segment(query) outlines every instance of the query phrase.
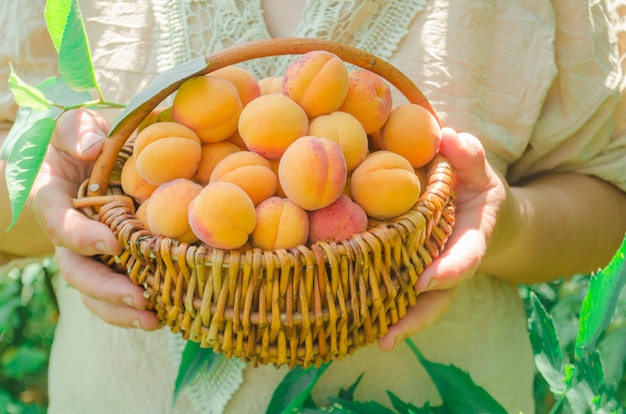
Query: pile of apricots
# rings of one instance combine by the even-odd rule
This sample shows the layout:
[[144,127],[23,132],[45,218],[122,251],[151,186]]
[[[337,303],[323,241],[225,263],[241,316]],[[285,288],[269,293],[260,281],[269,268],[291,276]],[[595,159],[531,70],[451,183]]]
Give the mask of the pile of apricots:
[[169,107],[155,110],[139,126],[134,137],[133,152],[121,169],[122,190],[136,201],[136,216],[151,233],[190,243],[201,241],[214,248],[231,249],[255,247],[267,250],[286,249],[322,241],[341,241],[367,230],[369,223],[389,219],[403,214],[415,205],[425,186],[423,168],[438,153],[442,132],[435,117],[420,105],[406,103],[393,106],[391,89],[383,78],[365,69],[350,69],[338,56],[325,51],[314,51],[296,57],[281,77],[270,77],[258,80],[243,68],[233,65],[184,81],[177,90]]

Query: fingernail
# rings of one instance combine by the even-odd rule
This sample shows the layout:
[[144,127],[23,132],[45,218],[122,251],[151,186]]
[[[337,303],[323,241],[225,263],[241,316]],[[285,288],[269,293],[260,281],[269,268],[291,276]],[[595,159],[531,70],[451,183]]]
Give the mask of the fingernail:
[[95,248],[102,254],[113,255],[114,253],[109,250],[111,249],[108,249],[104,241],[100,240],[95,243]]
[[81,153],[85,153],[94,146],[103,141],[106,137],[101,133],[90,131],[82,135],[80,142],[80,147]]
[[136,319],[132,321],[132,326],[138,329],[142,329],[142,327],[141,323],[139,319]]
[[130,296],[123,296],[121,300],[122,302],[129,306],[134,307],[134,303],[132,297]]

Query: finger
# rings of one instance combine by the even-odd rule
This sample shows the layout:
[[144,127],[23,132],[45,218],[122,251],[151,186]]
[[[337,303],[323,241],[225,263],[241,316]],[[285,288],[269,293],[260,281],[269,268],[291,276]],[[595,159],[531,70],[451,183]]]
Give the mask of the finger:
[[107,302],[97,300],[83,294],[81,298],[86,307],[94,314],[104,321],[112,325],[127,328],[136,328],[151,331],[158,329],[161,325],[155,314],[151,311],[145,310],[141,310],[128,306],[113,305]]
[[446,127],[442,129],[442,140],[440,148],[441,154],[448,158],[454,170],[456,177],[463,181],[464,184],[471,187],[482,188],[489,180],[487,170],[486,157],[484,148],[478,139],[472,135],[467,133],[462,133],[458,134],[452,129]]
[[485,240],[479,230],[473,229],[454,231],[448,242],[447,247],[435,261],[425,268],[424,272],[419,277],[416,286],[417,291],[421,292],[452,288],[461,282],[470,278],[474,275],[484,253],[485,247]]
[[106,302],[111,305],[132,308],[143,311],[148,305],[148,301],[144,295],[144,289],[133,284],[131,280],[126,276],[115,272],[107,266],[91,258],[80,255],[63,248],[56,248],[56,257],[60,273],[68,284],[86,296],[97,301]]
[[63,113],[57,121],[51,143],[58,149],[65,152],[74,158],[85,161],[94,161],[100,152],[100,151],[108,132],[108,127],[103,119],[94,112],[83,109],[76,109]]
[[431,325],[447,312],[453,299],[455,289],[449,289],[422,293],[418,296],[416,304],[410,308],[405,316],[399,320],[397,324],[391,327],[386,335],[378,340],[378,344],[381,350],[386,351],[391,351],[400,341],[413,335],[416,333],[425,329]]
[[70,194],[75,194],[73,186],[60,180],[56,180],[38,190],[33,201],[38,222],[53,244],[64,247],[87,256],[98,254],[117,254],[121,253],[121,248],[113,232],[104,224],[88,217],[73,208]]

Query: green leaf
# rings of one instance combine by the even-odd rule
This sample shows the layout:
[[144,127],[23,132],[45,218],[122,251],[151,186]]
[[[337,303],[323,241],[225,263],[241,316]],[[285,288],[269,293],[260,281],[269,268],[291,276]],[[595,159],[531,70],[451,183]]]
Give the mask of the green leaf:
[[86,91],[77,91],[71,88],[65,83],[61,77],[52,77],[43,81],[37,85],[37,88],[42,91],[47,99],[57,105],[65,107],[70,107],[79,106],[88,102],[92,101],[92,97],[90,93]]
[[18,137],[13,146],[8,158],[5,173],[10,200],[12,215],[12,220],[8,228],[9,229],[13,226],[21,213],[25,205],[33,184],[42,164],[56,123],[54,119],[46,117],[38,120]]
[[582,358],[585,353],[592,353],[596,348],[596,343],[599,336],[609,324],[613,316],[620,293],[626,283],[626,268],[625,264],[626,246],[626,235],[621,246],[609,264],[595,275],[591,275],[589,289],[581,307],[580,318],[580,325],[576,342],[575,357]]
[[590,353],[586,353],[580,358],[576,360],[576,364],[579,375],[579,381],[583,381],[587,383],[594,394],[596,396],[600,395],[606,392],[604,372],[599,353],[595,351]]
[[0,333],[5,332],[13,328],[15,323],[16,317],[16,311],[23,306],[20,296],[16,296],[9,299],[2,303],[2,306],[0,306]]
[[349,401],[354,401],[354,393],[356,390],[364,375],[364,373],[362,373],[352,385],[346,390],[345,391],[342,387],[340,390],[338,396],[341,399]]
[[626,366],[626,325],[620,328],[610,331],[604,335],[598,346],[602,361],[602,364],[605,370],[605,381],[609,384],[616,386],[622,378],[624,374],[624,369]]
[[62,79],[73,89],[80,91],[84,91],[97,88],[97,84],[94,71],[88,40],[77,0],[71,0],[70,8],[59,51],[58,68]]
[[528,330],[534,354],[535,364],[538,370],[549,385],[553,393],[560,394],[565,392],[565,385],[563,381],[563,377],[564,361],[561,347],[552,318],[545,309],[539,300],[536,294],[531,290],[529,296]]
[[349,413],[362,414],[395,414],[394,411],[386,407],[375,401],[368,401],[364,402],[344,400],[330,397],[328,401],[332,402],[334,407],[337,406],[341,407],[343,409],[347,409]]
[[305,369],[298,366],[290,371],[284,378],[275,390],[273,394],[269,405],[266,412],[268,414],[289,413],[303,406],[303,404],[309,396],[311,391],[330,364],[322,364],[319,368],[311,367]]
[[411,340],[407,339],[405,341],[428,373],[433,381],[443,401],[443,408],[449,412],[469,414],[476,413],[505,414],[506,410],[483,388],[474,383],[469,374],[452,365],[446,365],[432,362],[426,359]]
[[176,379],[173,400],[173,404],[175,404],[181,392],[196,376],[202,370],[211,371],[219,361],[222,356],[213,352],[212,348],[204,348],[200,347],[199,343],[191,341],[187,341],[183,351],[181,363],[179,367],[178,374]]
[[72,0],[47,0],[45,10],[45,18],[48,31],[57,52],[60,50],[62,41],[71,7]]
[[417,407],[411,403],[401,400],[398,396],[388,390],[387,393],[394,409],[400,414],[430,414],[434,412],[446,412],[435,408],[433,409],[428,401],[421,407]]
[[[208,66],[204,57],[198,57],[176,66],[162,73],[149,85],[137,94],[129,103],[120,114],[111,127],[111,134],[113,134],[122,121],[126,119],[131,113],[154,97],[158,97],[163,100],[176,89],[175,85],[182,81],[199,73]],[[154,107],[158,104],[156,101]],[[155,108],[149,108],[149,111]]]
[[14,71],[12,65],[10,65],[9,86],[15,101],[18,105],[33,108],[33,109],[43,111],[49,109],[52,105],[52,103],[48,101],[42,92],[37,88],[24,82]]

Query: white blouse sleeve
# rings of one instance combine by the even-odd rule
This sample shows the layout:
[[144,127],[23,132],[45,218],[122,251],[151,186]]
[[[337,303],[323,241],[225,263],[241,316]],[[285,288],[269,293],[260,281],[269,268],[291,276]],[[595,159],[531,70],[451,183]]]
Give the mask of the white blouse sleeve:
[[11,65],[18,76],[28,83],[35,84],[51,76],[56,75],[57,55],[47,31],[44,15],[45,0],[30,0],[28,1],[9,1],[4,3],[0,15],[0,37],[3,41],[0,50],[0,129],[9,129],[14,119],[17,108],[8,84]]

